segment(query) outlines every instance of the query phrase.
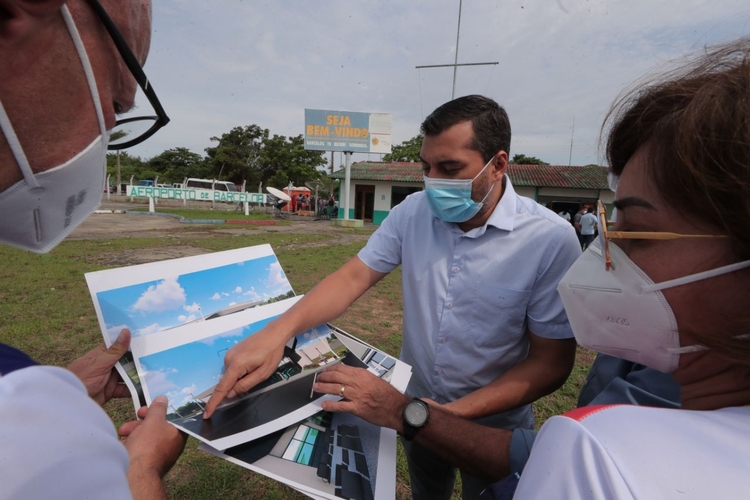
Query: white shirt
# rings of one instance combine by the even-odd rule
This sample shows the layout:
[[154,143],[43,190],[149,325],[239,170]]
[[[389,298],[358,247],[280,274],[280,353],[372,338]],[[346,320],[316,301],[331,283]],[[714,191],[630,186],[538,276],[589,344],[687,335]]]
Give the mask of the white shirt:
[[727,408],[714,411],[695,411],[653,408],[624,405],[604,408],[585,416],[579,421],[565,416],[555,417],[546,422],[536,440],[515,495],[514,500],[555,498],[566,499],[654,499],[665,500],[750,499],[750,407]]
[[60,368],[45,366],[33,366],[14,371],[0,378],[0,499],[131,499],[127,478],[128,456],[124,446],[119,442],[113,424],[104,411],[89,397],[83,384],[70,372]]
[[571,219],[569,212],[562,211],[557,214],[564,219],[569,222]]
[[581,217],[580,221],[581,231],[581,235],[593,235],[595,232],[595,228],[597,224],[597,219],[595,215],[591,213],[586,213]]
[[[392,210],[358,256],[368,267],[385,274],[402,265],[403,335],[401,359],[412,366],[413,371],[407,392],[410,396],[431,398],[441,403],[450,402],[483,387],[526,358],[529,341],[527,329],[541,337],[557,339],[573,337],[556,285],[581,252],[574,229],[556,214],[531,200],[517,195],[507,179],[504,194],[485,225],[465,233],[456,224],[442,221],[433,215],[423,192],[412,194]],[[526,426],[531,421],[529,409],[522,406],[507,423],[521,425],[520,418]]]

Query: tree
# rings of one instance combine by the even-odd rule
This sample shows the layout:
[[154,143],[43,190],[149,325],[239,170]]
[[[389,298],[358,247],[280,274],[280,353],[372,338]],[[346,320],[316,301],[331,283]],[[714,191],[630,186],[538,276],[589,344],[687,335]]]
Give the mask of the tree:
[[[118,155],[119,152],[119,159],[121,182],[129,182],[131,176],[135,176],[136,179],[145,178],[148,177],[141,177],[141,172],[144,167],[144,162],[139,156],[132,156],[126,151],[118,151],[116,152],[107,152],[107,173],[117,175]],[[118,193],[119,191],[119,184],[118,187]]]
[[392,147],[392,152],[383,156],[383,161],[388,162],[398,162],[403,161],[416,162],[420,161],[420,154],[423,140],[423,136],[420,134],[398,145]]
[[240,184],[245,181],[250,185],[254,185],[261,181],[262,176],[257,164],[264,141],[268,139],[269,129],[263,129],[257,125],[236,127],[219,137],[210,137],[211,142],[218,142],[217,146],[206,148],[207,158],[212,168],[213,176],[218,180],[228,180],[236,184]]
[[263,129],[256,125],[241,127],[235,127],[228,133],[223,134],[220,138],[214,137],[210,140],[218,142],[218,146],[205,149],[216,177],[221,172],[223,177],[237,184],[246,181],[249,190],[261,183],[283,189],[290,182],[301,187],[305,182],[320,180],[324,174],[317,168],[326,164],[322,153],[318,151],[309,151],[304,149],[304,139],[302,135],[288,138],[284,136],[275,134],[271,136],[268,129]]
[[515,164],[528,165],[549,165],[549,164],[535,157],[531,156],[526,156],[522,154],[515,154],[509,163]]
[[188,177],[194,177],[203,178],[211,175],[211,169],[202,156],[183,147],[179,147],[166,150],[160,154],[152,158],[147,162],[150,169],[159,173],[159,178],[168,184],[181,182]]

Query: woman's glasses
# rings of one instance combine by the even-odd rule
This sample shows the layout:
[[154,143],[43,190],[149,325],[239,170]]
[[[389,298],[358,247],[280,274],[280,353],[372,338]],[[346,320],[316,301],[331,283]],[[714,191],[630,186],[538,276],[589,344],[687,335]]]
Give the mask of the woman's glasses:
[[605,257],[605,269],[608,271],[613,268],[610,255],[609,246],[609,241],[614,239],[653,240],[668,240],[686,238],[722,238],[726,235],[689,235],[667,232],[627,231],[610,231],[609,227],[614,223],[607,220],[606,210],[602,201],[598,201],[597,210],[597,215],[600,247]]

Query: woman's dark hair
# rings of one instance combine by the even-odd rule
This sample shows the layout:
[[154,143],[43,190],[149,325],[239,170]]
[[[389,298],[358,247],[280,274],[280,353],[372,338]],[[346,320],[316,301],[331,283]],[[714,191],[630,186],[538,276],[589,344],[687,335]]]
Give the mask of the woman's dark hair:
[[[611,170],[619,177],[630,158],[642,147],[648,147],[649,175],[666,202],[680,211],[715,227],[728,236],[737,260],[750,260],[750,36],[733,42],[707,48],[700,55],[681,67],[637,87],[616,101],[605,120],[606,154]],[[711,332],[695,332],[698,341],[743,361],[750,361],[750,339],[736,337],[750,332],[750,316],[738,318],[737,329],[729,337]]]
[[510,156],[511,129],[508,116],[504,109],[491,99],[480,95],[469,95],[452,100],[435,109],[424,121],[421,126],[422,135],[435,136],[460,123],[471,121],[474,134],[474,139],[470,147],[482,154],[484,160],[488,161],[500,151],[505,151]]

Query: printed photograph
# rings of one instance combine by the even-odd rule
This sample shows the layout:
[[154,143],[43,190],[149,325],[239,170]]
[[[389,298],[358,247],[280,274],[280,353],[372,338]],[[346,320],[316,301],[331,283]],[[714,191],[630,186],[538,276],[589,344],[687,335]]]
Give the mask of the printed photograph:
[[[106,290],[92,290],[106,337],[113,341],[123,328],[129,328],[133,337],[149,335],[194,322],[201,322],[293,297],[294,292],[275,255],[271,254],[247,260],[194,271],[160,276],[156,280],[153,273],[131,271],[150,279]],[[120,274],[127,271],[118,269],[99,273]],[[206,260],[207,267],[213,261]]]
[[[274,478],[300,490],[331,499],[374,500],[378,478],[378,462],[381,434],[381,429],[349,414],[320,412],[307,419],[266,437],[225,450],[221,456],[252,470]],[[391,474],[395,475],[395,466]]]
[[[295,412],[308,406],[322,396],[313,392],[314,375],[328,366],[339,363],[365,368],[388,381],[396,365],[396,360],[341,332],[336,332],[328,325],[321,325],[305,332],[292,339],[285,348],[284,355],[276,370],[268,379],[254,387],[250,392],[222,403],[210,420],[203,421],[202,414],[222,374],[224,356],[230,348],[264,327],[277,316],[271,317],[216,335],[149,354],[141,355],[138,359],[140,379],[150,400],[159,395],[166,395],[170,402],[167,418],[187,432],[215,446],[223,446],[262,435],[271,423],[278,428],[300,419]],[[319,410],[311,405],[308,414]],[[258,428],[259,435],[248,432]]]

